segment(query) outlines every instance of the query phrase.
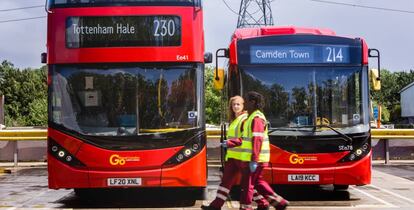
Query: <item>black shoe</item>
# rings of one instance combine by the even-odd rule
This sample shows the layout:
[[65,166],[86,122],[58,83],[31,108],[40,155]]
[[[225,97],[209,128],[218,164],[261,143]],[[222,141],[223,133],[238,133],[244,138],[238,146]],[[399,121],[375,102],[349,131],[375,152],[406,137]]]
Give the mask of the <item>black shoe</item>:
[[210,206],[203,205],[202,204],[201,209],[206,210],[221,210],[221,208],[217,208]]
[[257,210],[269,210],[269,206],[265,206],[267,207],[259,207],[255,209]]
[[285,210],[286,208],[289,204],[289,202],[287,200],[283,199],[280,203],[275,206],[275,209],[278,210]]

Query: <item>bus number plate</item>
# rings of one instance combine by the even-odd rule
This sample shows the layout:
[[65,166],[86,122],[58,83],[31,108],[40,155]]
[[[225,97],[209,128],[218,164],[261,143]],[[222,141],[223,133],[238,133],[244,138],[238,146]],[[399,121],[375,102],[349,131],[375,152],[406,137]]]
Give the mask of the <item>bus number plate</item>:
[[288,177],[288,181],[291,182],[319,182],[319,175],[315,174],[289,174]]
[[142,181],[141,178],[108,178],[107,181],[108,186],[138,186],[142,185]]

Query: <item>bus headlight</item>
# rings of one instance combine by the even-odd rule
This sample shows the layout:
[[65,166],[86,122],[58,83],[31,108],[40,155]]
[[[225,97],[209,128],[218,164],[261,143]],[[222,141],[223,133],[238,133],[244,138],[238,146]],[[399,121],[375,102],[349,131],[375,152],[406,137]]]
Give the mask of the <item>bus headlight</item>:
[[189,156],[190,156],[192,152],[191,149],[188,149],[184,150],[184,155],[188,157]]
[[353,150],[348,154],[340,160],[338,162],[342,163],[343,162],[356,161],[361,159],[367,155],[371,151],[371,147],[369,142],[363,142],[365,143],[357,147],[353,147],[356,148]]
[[63,163],[74,167],[85,167],[86,165],[81,162],[77,159],[64,148],[51,138],[49,136],[48,143],[48,148],[49,154],[50,154],[58,160]]
[[167,166],[179,164],[193,157],[197,154],[204,148],[205,144],[205,141],[206,137],[204,132],[203,134],[195,136],[186,143],[183,148],[179,151],[162,165]]
[[62,158],[65,156],[65,152],[63,151],[59,151],[58,154],[59,157]]

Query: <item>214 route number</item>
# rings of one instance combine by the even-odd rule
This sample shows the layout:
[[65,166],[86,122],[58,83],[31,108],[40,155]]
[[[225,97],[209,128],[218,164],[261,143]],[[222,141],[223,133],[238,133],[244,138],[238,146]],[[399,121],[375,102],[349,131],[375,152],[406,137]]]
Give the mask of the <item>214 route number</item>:
[[331,63],[331,62],[335,63],[336,62],[343,62],[344,57],[343,55],[342,48],[330,47],[326,47],[327,54],[326,61],[327,62]]

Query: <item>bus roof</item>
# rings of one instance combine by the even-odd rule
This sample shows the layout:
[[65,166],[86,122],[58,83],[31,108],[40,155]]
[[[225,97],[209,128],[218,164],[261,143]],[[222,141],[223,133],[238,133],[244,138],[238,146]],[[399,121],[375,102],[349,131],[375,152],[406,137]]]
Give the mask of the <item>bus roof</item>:
[[[336,36],[336,34],[333,30],[329,29],[315,28],[299,27],[293,26],[266,26],[268,27],[250,28],[244,28],[236,29],[231,39],[231,42],[229,46],[229,55],[231,64],[237,64],[237,42],[241,40],[252,38],[261,37],[271,36],[286,35],[317,35],[332,36]],[[368,64],[368,47],[365,41],[361,38],[363,45],[363,64]]]
[[234,33],[232,38],[238,40],[256,37],[266,36],[273,35],[282,35],[303,34],[324,35],[335,36],[336,34],[335,32],[329,29],[307,28],[303,27],[287,26],[267,26],[269,27],[251,28],[244,28],[236,29]]

